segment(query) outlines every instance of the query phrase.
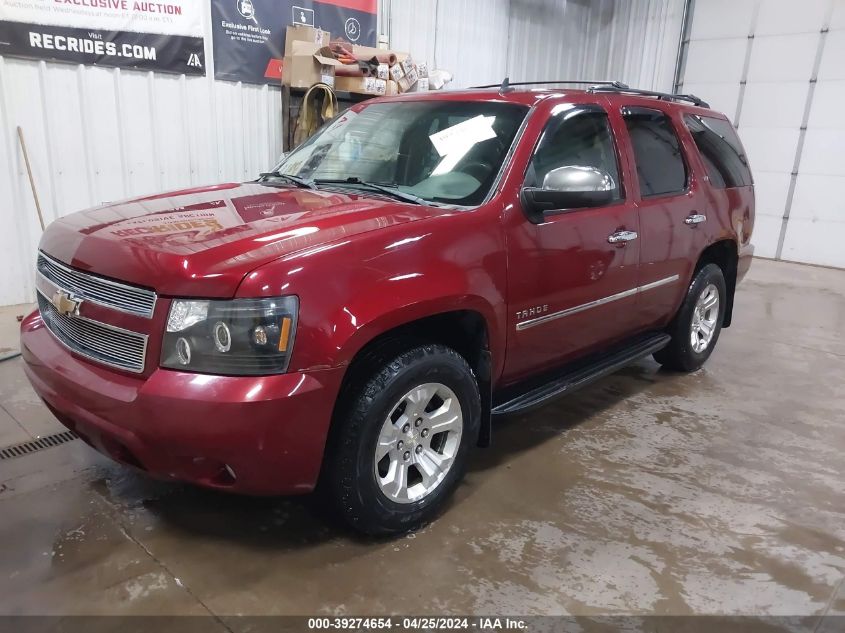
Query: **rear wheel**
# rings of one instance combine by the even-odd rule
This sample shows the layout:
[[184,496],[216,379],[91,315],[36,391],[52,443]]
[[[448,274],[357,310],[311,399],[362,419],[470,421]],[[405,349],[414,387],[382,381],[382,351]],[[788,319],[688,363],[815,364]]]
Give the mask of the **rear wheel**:
[[433,518],[464,475],[469,450],[476,443],[480,424],[480,396],[475,378],[464,358],[448,347],[431,343],[402,353],[376,370],[364,386],[350,397],[347,411],[337,418],[337,437],[328,459],[325,481],[331,500],[343,520],[355,529],[368,534],[389,534],[412,530]]
[[699,270],[690,286],[684,302],[668,330],[673,339],[668,346],[653,355],[655,360],[670,369],[689,372],[700,368],[709,357],[718,341],[723,322],[726,302],[726,286],[723,273],[719,266],[711,263],[706,265]]

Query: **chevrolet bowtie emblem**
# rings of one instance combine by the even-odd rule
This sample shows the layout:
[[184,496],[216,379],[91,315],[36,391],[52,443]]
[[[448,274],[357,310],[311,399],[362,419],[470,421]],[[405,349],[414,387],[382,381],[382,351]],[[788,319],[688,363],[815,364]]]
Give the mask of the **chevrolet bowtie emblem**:
[[66,292],[59,290],[54,293],[51,299],[51,303],[56,309],[60,313],[67,316],[74,315],[78,316],[79,312],[79,308],[82,302],[81,300],[75,300]]

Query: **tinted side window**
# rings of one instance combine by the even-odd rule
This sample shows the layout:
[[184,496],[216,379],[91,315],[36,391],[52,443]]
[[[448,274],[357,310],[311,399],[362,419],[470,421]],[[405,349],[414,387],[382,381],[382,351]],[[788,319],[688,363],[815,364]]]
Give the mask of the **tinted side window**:
[[719,188],[728,188],[744,186],[752,184],[752,178],[744,151],[732,125],[726,120],[696,115],[688,114],[683,117],[691,133],[704,162],[712,185]]
[[623,114],[633,147],[641,193],[643,197],[683,192],[686,187],[687,177],[685,164],[681,152],[679,140],[667,116],[659,111],[646,108],[626,108]]
[[552,170],[559,167],[572,166],[593,167],[604,171],[611,176],[615,185],[613,200],[620,200],[621,196],[617,157],[611,131],[606,113],[598,108],[589,107],[588,109],[569,110],[554,117],[546,128],[526,174],[525,186],[542,187],[545,176]]

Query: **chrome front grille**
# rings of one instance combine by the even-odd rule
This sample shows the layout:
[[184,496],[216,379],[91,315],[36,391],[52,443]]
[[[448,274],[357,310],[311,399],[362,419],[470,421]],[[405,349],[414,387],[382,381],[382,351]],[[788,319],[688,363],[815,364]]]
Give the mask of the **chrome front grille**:
[[113,281],[71,268],[40,252],[37,261],[37,272],[59,287],[70,292],[77,297],[103,306],[148,318],[152,317],[157,295],[150,290]]
[[101,323],[77,316],[67,316],[59,312],[47,298],[39,291],[37,296],[40,313],[46,326],[65,346],[81,355],[101,363],[140,374],[143,370],[148,337],[146,335]]

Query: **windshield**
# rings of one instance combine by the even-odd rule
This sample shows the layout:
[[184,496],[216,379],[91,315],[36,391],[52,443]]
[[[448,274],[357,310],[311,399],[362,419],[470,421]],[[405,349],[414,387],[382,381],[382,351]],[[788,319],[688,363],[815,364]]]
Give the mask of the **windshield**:
[[346,111],[286,157],[275,169],[279,174],[301,177],[312,181],[353,179],[390,186],[428,201],[460,205],[476,205],[482,202],[493,184],[527,110],[524,105],[470,101],[431,101],[373,103]]

